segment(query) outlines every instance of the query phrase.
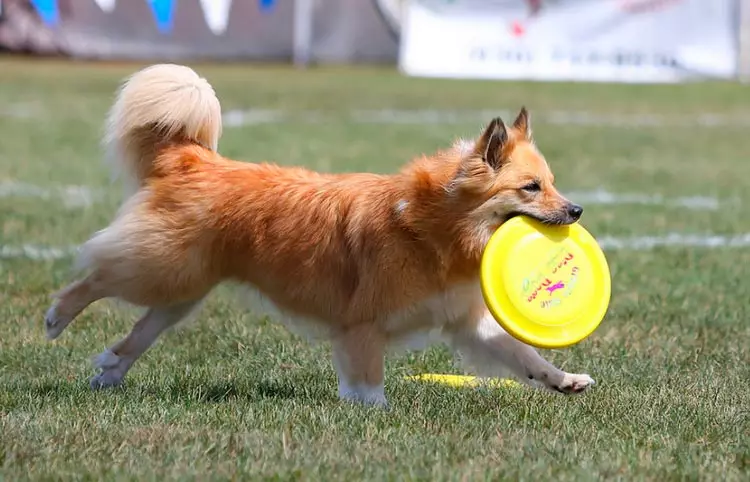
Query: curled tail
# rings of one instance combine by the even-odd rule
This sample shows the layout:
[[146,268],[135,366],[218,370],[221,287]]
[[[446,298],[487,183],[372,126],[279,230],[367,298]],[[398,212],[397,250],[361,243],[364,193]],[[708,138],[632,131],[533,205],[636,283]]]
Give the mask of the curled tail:
[[189,67],[172,64],[158,64],[143,69],[129,77],[122,86],[108,117],[104,142],[110,159],[115,165],[115,171],[123,175],[127,191],[131,193],[140,188],[146,179],[157,174],[159,167],[155,162],[162,148],[175,143],[198,143],[216,152],[222,127],[220,103],[211,85]]

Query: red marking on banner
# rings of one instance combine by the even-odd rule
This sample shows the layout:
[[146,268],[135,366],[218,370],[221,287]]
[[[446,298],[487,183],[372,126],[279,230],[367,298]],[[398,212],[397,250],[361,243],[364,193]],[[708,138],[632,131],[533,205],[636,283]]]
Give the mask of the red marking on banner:
[[512,35],[516,37],[520,37],[524,35],[525,33],[525,27],[518,21],[514,21],[511,25],[511,31]]

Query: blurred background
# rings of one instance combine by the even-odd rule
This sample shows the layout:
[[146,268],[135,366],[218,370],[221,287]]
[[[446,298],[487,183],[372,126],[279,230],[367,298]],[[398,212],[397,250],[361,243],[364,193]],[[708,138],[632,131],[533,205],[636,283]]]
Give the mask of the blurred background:
[[396,63],[408,75],[475,78],[641,82],[675,82],[698,77],[733,79],[741,75],[747,42],[742,17],[748,2],[735,0],[271,0],[0,0],[0,49],[31,54],[106,60],[190,60],[294,62],[299,65],[314,63]]

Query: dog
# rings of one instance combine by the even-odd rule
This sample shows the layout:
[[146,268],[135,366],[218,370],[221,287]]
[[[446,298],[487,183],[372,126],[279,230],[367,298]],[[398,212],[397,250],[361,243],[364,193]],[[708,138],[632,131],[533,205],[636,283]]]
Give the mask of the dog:
[[536,350],[507,334],[488,312],[479,285],[481,254],[492,233],[509,218],[522,214],[549,224],[572,224],[580,218],[583,209],[558,193],[548,164],[533,142],[529,112],[523,107],[510,126],[495,117],[474,140],[460,140],[432,155],[415,158],[395,174],[324,174],[301,168],[230,160],[217,153],[222,128],[221,105],[211,85],[188,66],[158,63],[136,72],[125,80],[108,115],[104,145],[126,185],[127,196],[111,223],[82,245],[76,267],[85,273],[57,293],[45,319],[47,338],[56,339],[78,314],[97,299],[116,298],[147,309],[130,333],[93,359],[98,372],[89,382],[94,389],[120,385],[132,365],[163,333],[191,313],[216,285],[228,280],[247,285],[268,300],[296,326],[315,326],[331,342],[333,364],[337,372],[339,399],[387,407],[384,385],[384,358],[388,347],[431,331],[456,352],[467,367],[482,377],[511,373],[528,384],[564,394],[580,393],[595,383],[589,375],[566,373],[545,360]]

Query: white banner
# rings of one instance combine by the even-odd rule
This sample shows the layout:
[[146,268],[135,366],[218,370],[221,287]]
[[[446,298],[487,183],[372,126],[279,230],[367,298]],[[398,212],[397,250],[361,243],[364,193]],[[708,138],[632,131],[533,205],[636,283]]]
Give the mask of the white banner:
[[596,81],[612,82],[676,82],[700,77],[733,78],[737,71],[737,35],[735,18],[738,6],[734,0],[411,0],[406,7],[401,28],[399,67],[405,74],[417,76],[467,78]]

